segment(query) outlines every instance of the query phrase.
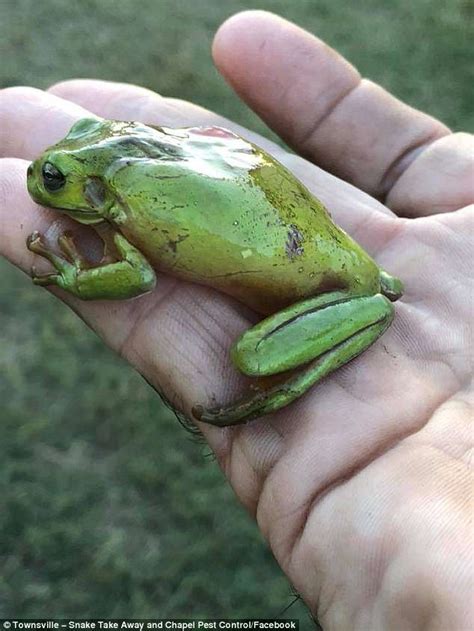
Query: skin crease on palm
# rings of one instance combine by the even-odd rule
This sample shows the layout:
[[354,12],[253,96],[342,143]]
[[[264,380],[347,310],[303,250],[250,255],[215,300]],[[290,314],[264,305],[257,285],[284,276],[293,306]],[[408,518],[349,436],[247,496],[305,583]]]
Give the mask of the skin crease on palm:
[[[31,88],[4,89],[0,98],[0,251],[27,273],[32,265],[43,266],[25,247],[26,236],[37,228],[51,241],[69,221],[34,204],[27,195],[25,180],[28,161],[65,135],[74,121],[89,114],[169,126],[218,124],[232,129],[270,151],[289,168],[327,205],[337,223],[349,232],[385,269],[403,279],[406,290],[390,329],[371,349],[313,389],[298,402],[272,416],[235,428],[201,427],[237,495],[256,519],[284,572],[326,629],[468,629],[473,622],[471,544],[472,489],[468,466],[471,440],[472,396],[469,385],[473,294],[469,276],[472,269],[472,209],[466,207],[473,195],[472,139],[466,134],[452,134],[442,123],[401,103],[378,86],[361,78],[351,65],[317,38],[280,18],[264,12],[246,12],[229,19],[217,33],[212,50],[217,67],[240,95],[303,159],[213,113],[192,104],[166,98],[136,86],[85,80],[66,81],[45,92]],[[245,384],[231,365],[228,350],[232,340],[258,318],[226,295],[161,276],[153,293],[133,301],[85,303],[54,289],[109,345],[120,353],[177,407],[188,414],[195,402],[231,400]],[[93,250],[95,245],[86,229],[79,246]]]

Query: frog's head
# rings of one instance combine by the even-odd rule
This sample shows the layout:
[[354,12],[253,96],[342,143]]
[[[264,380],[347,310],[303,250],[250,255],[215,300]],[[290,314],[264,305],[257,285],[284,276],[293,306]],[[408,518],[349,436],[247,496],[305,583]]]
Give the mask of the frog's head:
[[29,165],[27,173],[27,185],[30,196],[39,204],[62,211],[82,223],[96,223],[102,220],[106,211],[114,201],[109,194],[102,177],[106,165],[105,161],[110,161],[110,157],[94,150],[110,133],[110,123],[100,119],[88,118],[77,121],[64,139],[44,151],[42,155]]
[[144,161],[154,160],[160,163],[172,163],[181,157],[181,143],[185,133],[181,135],[175,130],[173,134],[163,128],[148,126],[138,122],[116,121],[97,118],[85,118],[76,122],[63,140],[45,150],[43,154],[28,167],[27,184],[30,195],[39,204],[62,211],[81,223],[97,223],[110,216],[108,212],[112,207],[121,207],[121,197],[115,190],[110,180],[117,171],[127,166],[140,164]]
[[88,118],[77,121],[64,139],[45,150],[41,156],[29,165],[27,173],[27,186],[30,195],[37,203],[66,213],[79,222],[87,224],[101,222],[114,201],[114,195],[108,188],[104,175],[108,167],[117,158],[117,149],[109,141],[127,124],[95,118]]

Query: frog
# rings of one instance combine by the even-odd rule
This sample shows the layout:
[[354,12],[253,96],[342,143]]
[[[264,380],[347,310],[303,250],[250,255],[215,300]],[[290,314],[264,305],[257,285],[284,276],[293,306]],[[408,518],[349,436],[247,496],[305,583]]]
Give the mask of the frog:
[[229,352],[235,368],[251,379],[251,388],[231,403],[196,405],[191,409],[195,420],[221,427],[245,423],[290,405],[321,380],[362,353],[386,331],[395,316],[393,303],[403,295],[403,282],[377,265],[374,259],[334,221],[323,203],[287,168],[263,148],[223,126],[169,127],[91,117],[77,120],[64,138],[44,151],[27,169],[27,189],[33,200],[95,230],[105,243],[103,260],[93,263],[80,253],[71,232],[61,234],[53,248],[37,230],[27,238],[28,250],[48,260],[55,270],[42,275],[32,270],[33,284],[58,287],[83,300],[122,300],[136,298],[154,290],[160,274],[167,274],[223,292],[257,313],[260,320],[236,338]]

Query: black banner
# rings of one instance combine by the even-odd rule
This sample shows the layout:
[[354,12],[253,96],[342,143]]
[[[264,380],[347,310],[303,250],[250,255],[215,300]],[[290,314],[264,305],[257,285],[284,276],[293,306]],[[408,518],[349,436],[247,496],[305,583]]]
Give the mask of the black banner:
[[156,630],[171,631],[299,631],[299,621],[295,619],[164,619],[63,619],[56,620],[48,619],[11,619],[0,619],[0,630],[13,631],[60,631],[64,630],[71,631],[152,631]]

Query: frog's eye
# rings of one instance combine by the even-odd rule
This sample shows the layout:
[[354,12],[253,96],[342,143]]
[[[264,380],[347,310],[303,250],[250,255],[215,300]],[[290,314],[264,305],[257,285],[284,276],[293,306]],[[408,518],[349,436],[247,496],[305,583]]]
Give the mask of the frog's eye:
[[42,168],[42,172],[43,182],[45,189],[49,192],[54,192],[62,188],[66,181],[65,177],[55,166],[48,162],[46,162]]

